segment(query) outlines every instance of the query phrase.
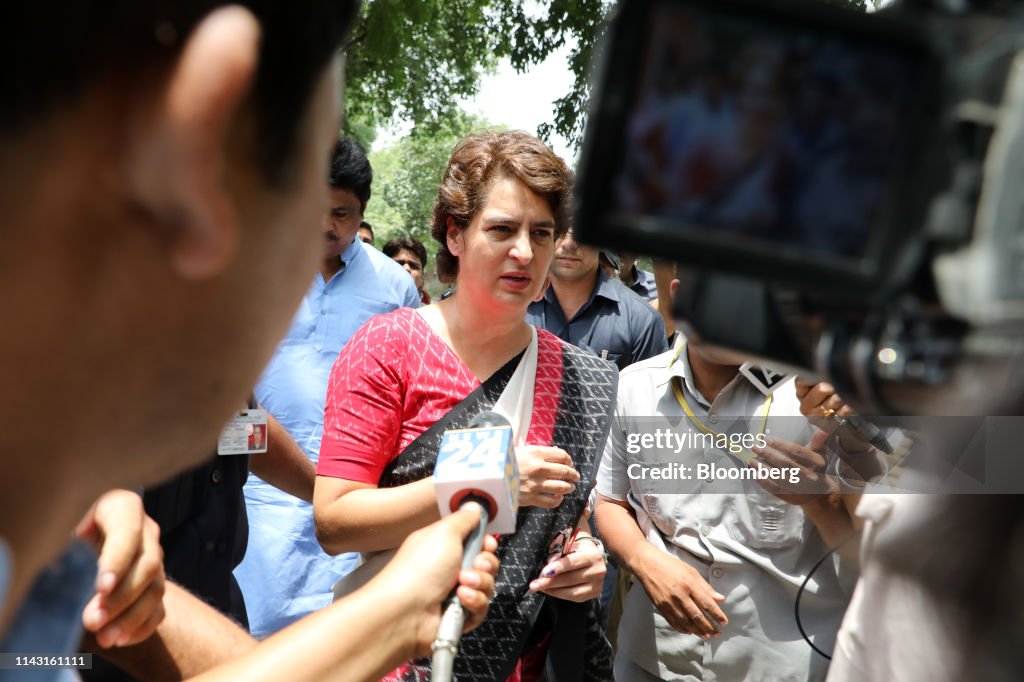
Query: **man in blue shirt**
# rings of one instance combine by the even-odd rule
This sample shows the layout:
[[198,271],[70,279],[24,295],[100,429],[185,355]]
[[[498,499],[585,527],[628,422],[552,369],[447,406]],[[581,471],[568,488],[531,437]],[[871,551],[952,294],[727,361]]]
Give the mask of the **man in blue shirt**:
[[649,304],[618,281],[608,277],[599,265],[600,251],[593,247],[577,244],[570,229],[558,243],[550,271],[551,283],[542,300],[532,303],[528,308],[527,321],[558,336],[562,339],[616,364],[620,370],[633,363],[667,351],[667,338],[663,320]]
[[330,370],[342,347],[359,327],[374,315],[405,306],[418,307],[419,296],[412,278],[394,261],[356,237],[371,192],[372,170],[362,146],[348,136],[339,140],[332,155],[330,182],[331,208],[323,222],[324,254],[319,271],[302,301],[289,330],[260,379],[255,391],[258,402],[283,426],[312,462],[305,499],[289,496],[252,474],[244,488],[249,522],[249,542],[245,558],[234,571],[246,602],[251,632],[258,637],[270,635],[303,616],[331,603],[333,583],[353,569],[356,554],[328,557],[316,540],[311,506],[313,473],[320,447],[325,399]]

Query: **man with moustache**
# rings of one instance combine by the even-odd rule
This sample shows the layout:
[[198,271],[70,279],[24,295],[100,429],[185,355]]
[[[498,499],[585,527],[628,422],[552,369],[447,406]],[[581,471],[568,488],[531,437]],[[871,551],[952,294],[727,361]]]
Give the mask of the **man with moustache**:
[[527,314],[527,321],[558,336],[562,339],[616,364],[620,370],[635,362],[657,355],[668,349],[664,323],[658,313],[645,301],[616,279],[610,278],[600,266],[600,252],[597,248],[578,244],[571,228],[558,243],[550,272],[551,283],[543,299],[530,305]]
[[256,386],[255,395],[260,405],[281,424],[310,460],[306,490],[300,497],[290,495],[252,474],[244,488],[249,524],[249,543],[244,560],[234,571],[246,602],[251,632],[258,637],[266,636],[331,602],[333,584],[354,568],[355,553],[331,558],[323,552],[315,537],[311,504],[315,465],[319,456],[327,382],[331,367],[345,343],[371,316],[404,307],[418,307],[420,299],[414,283],[399,264],[356,237],[371,193],[372,169],[361,144],[349,137],[341,137],[333,150],[330,169],[330,208],[322,223],[324,250],[319,269],[296,314],[290,328]]
[[405,269],[413,279],[420,296],[420,300],[423,305],[429,305],[431,301],[430,294],[424,288],[424,279],[427,261],[427,252],[425,247],[417,238],[407,236],[393,238],[387,242],[382,250],[384,254],[391,258]]

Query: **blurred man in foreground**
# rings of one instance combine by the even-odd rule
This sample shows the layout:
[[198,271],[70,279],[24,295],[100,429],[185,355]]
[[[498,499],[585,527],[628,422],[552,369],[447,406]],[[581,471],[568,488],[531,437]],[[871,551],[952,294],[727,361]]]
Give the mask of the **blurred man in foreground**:
[[[0,117],[0,303],[14,324],[0,339],[0,373],[4,378],[0,495],[0,638],[7,642],[29,632],[31,651],[55,653],[75,642],[29,622],[43,614],[31,597],[37,575],[59,556],[76,524],[100,493],[114,486],[134,487],[158,482],[205,457],[220,428],[257,378],[317,266],[319,235],[293,226],[316,223],[327,204],[322,172],[338,126],[338,80],[331,59],[356,8],[348,2],[261,3],[251,9],[184,0],[176,3],[110,3],[62,6],[58,21],[49,3],[19,2],[4,23],[2,82],[6,102]],[[173,589],[164,598],[167,616],[155,634],[171,652],[183,652],[193,659],[182,675],[210,671],[210,679],[370,679],[429,646],[438,617],[438,602],[456,584],[462,538],[476,520],[470,511],[433,526],[407,544],[373,586],[258,646],[196,599]],[[483,567],[460,574],[461,592],[479,622],[493,583]],[[89,568],[78,551],[62,584],[89,596]],[[64,626],[81,621],[81,601],[71,596],[71,611],[49,603],[48,625]],[[400,589],[414,569],[418,591]],[[233,657],[227,669],[209,670]],[[76,329],[72,343],[61,331]]]

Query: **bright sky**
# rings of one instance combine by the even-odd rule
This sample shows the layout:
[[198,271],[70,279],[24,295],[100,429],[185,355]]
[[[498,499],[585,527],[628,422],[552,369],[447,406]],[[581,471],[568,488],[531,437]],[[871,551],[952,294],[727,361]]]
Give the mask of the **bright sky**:
[[[538,124],[545,122],[553,123],[554,101],[568,93],[573,85],[573,75],[567,64],[569,47],[564,46],[524,74],[517,74],[507,59],[501,61],[495,74],[486,76],[482,79],[480,91],[475,98],[459,102],[463,109],[470,113],[480,114],[492,123],[536,133]],[[563,138],[554,134],[551,139],[553,150],[571,164],[575,157]]]
[[[460,101],[460,106],[468,112],[482,115],[492,123],[535,133],[539,122],[553,122],[554,101],[569,92],[573,82],[573,76],[567,64],[570,47],[564,46],[524,74],[517,74],[507,59],[501,61],[495,74],[486,76],[482,79],[480,91],[475,98]],[[553,134],[552,141],[553,150],[571,164],[575,161],[575,155],[562,137]],[[381,140],[386,141],[402,135],[404,131],[381,131]],[[893,0],[871,0],[883,8]]]
[[[494,74],[482,76],[479,93],[474,98],[461,100],[459,104],[466,112],[481,115],[494,125],[502,125],[512,129],[522,129],[535,134],[541,122],[553,122],[555,100],[569,93],[573,83],[573,75],[567,66],[570,46],[564,46],[523,74],[517,74],[508,59],[501,60]],[[410,125],[406,123],[398,126],[394,129],[380,129],[373,147],[384,147],[408,133]],[[575,162],[575,156],[562,136],[552,133],[551,140],[553,150],[571,165]]]
[[[481,114],[493,123],[534,132],[540,122],[553,122],[554,101],[568,93],[573,83],[573,76],[567,65],[569,46],[565,46],[524,74],[517,74],[508,60],[501,60],[496,74],[483,77],[480,91],[476,97],[470,100],[463,100],[460,104],[466,111]],[[564,139],[553,135],[552,144],[554,151],[571,163],[575,160]],[[887,6],[893,0],[872,0],[879,8]],[[874,11],[874,7],[869,6],[869,11]]]

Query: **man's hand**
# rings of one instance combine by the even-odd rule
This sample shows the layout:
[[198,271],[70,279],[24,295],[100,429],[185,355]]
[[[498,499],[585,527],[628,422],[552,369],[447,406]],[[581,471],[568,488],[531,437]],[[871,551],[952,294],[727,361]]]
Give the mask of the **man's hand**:
[[[607,570],[603,550],[593,542],[589,541],[580,542],[578,537],[572,552],[564,556],[559,553],[554,555],[546,566],[542,569],[539,577],[530,583],[530,590],[542,592],[550,596],[576,602],[583,602],[600,596],[605,575]],[[592,537],[587,534],[581,533],[580,537]]]
[[800,411],[813,425],[829,434],[835,434],[838,439],[840,457],[853,470],[847,477],[853,480],[868,481],[884,473],[884,464],[878,457],[878,452],[868,443],[862,440],[850,429],[839,429],[840,422],[833,417],[848,417],[856,414],[838,395],[832,385],[825,382],[810,384],[796,380],[796,390],[800,403]]
[[825,446],[830,435],[820,430],[815,430],[808,445],[804,447],[791,442],[778,439],[768,439],[768,448],[751,448],[758,455],[750,466],[772,468],[798,468],[797,483],[790,483],[789,474],[779,479],[756,479],[759,485],[781,500],[800,507],[806,516],[815,526],[827,545],[846,547],[838,551],[843,558],[857,560],[856,543],[848,543],[851,534],[857,532],[853,512],[861,495],[843,494],[838,480],[826,472]]
[[795,384],[797,398],[800,400],[800,412],[818,428],[829,433],[834,432],[838,426],[838,422],[831,417],[838,416],[850,416],[856,413],[842,399],[836,392],[833,386],[827,382],[809,383],[796,379]]
[[385,591],[396,596],[407,595],[414,601],[412,608],[419,613],[415,630],[416,645],[413,657],[429,656],[440,620],[442,602],[454,588],[467,613],[464,631],[468,631],[478,626],[486,616],[490,600],[493,596],[499,562],[495,554],[497,543],[493,536],[485,536],[482,552],[474,559],[472,570],[460,570],[464,540],[479,523],[479,510],[474,507],[462,509],[443,519],[413,533],[404,541],[393,558],[372,582],[378,584],[392,583]]
[[570,456],[562,449],[553,447],[529,445],[515,448],[516,457],[520,476],[520,505],[548,508],[556,508],[562,503],[564,496],[575,490],[575,483],[580,480],[579,473],[575,470]]
[[139,643],[151,636],[164,617],[163,599],[165,584],[162,549],[159,543],[159,525],[145,514],[141,498],[136,493],[125,490],[113,490],[101,496],[82,520],[76,530],[76,535],[94,546],[99,553],[96,593],[84,609],[82,619],[86,629],[95,634],[97,643],[104,648],[127,646]]
[[721,633],[721,628],[728,624],[728,620],[717,604],[726,598],[714,590],[706,580],[692,567],[680,560],[652,546],[644,555],[642,570],[637,570],[637,576],[655,607],[674,629],[685,634],[694,634],[705,639]]
[[766,448],[754,447],[750,449],[758,456],[749,465],[759,469],[781,469],[783,474],[779,479],[761,478],[755,479],[760,486],[783,501],[801,506],[822,500],[822,496],[840,492],[838,483],[826,474],[827,458],[825,454],[829,434],[820,430],[815,430],[807,447],[783,439],[768,438]]
[[[856,415],[853,409],[842,400],[832,385],[826,382],[811,384],[796,379],[795,383],[797,396],[800,401],[800,411],[814,426],[830,435],[837,432],[840,422],[834,417],[847,417]],[[851,432],[845,429],[838,431],[838,437],[842,448],[848,453],[859,453],[869,450],[871,445],[860,440]]]

